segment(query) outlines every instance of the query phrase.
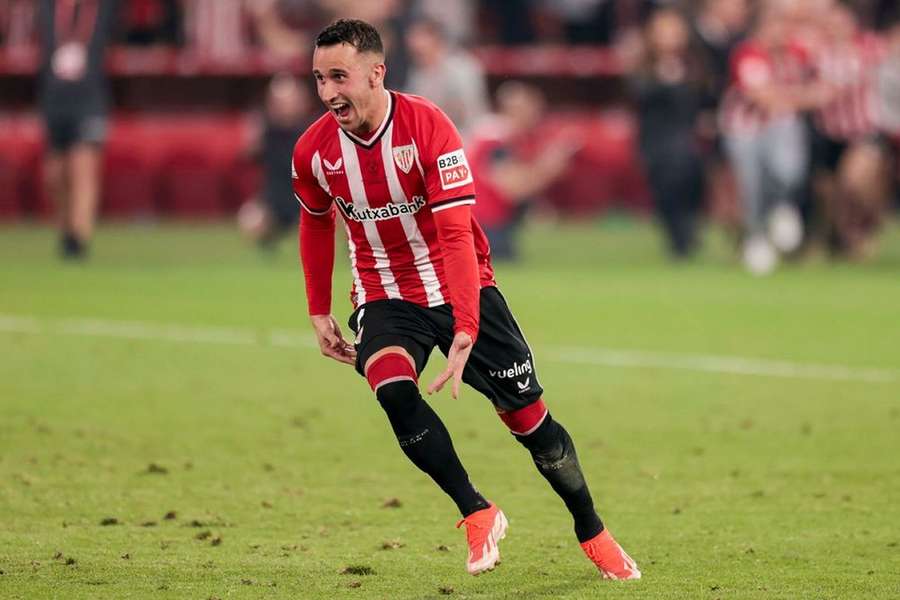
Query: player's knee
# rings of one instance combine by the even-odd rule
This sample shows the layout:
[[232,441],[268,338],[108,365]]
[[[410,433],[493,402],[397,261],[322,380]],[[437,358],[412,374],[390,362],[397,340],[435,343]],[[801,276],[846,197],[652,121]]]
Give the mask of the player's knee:
[[384,410],[391,419],[403,418],[416,412],[421,398],[417,385],[411,381],[403,380],[385,384],[376,389],[376,397]]
[[417,378],[415,370],[407,354],[398,352],[388,352],[377,357],[368,364],[366,370],[366,377],[379,402],[388,415],[392,417],[413,411],[420,397],[417,385]]

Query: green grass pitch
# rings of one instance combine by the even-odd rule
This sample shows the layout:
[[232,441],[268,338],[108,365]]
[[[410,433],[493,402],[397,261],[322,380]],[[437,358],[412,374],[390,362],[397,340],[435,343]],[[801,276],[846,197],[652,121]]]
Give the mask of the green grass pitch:
[[[302,282],[291,240],[274,256],[260,256],[226,226],[111,226],[101,229],[88,265],[61,264],[54,256],[54,234],[44,228],[0,228],[0,598],[264,598],[455,598],[892,599],[900,597],[900,225],[887,230],[879,260],[867,265],[832,264],[816,255],[761,280],[743,273],[726,241],[712,235],[697,263],[673,266],[661,256],[656,231],[648,224],[612,220],[594,224],[529,226],[522,265],[498,267],[498,280],[534,349],[547,403],[574,438],[601,516],[644,571],[639,582],[604,582],[580,552],[563,507],[483,399],[469,388],[454,402],[446,391],[430,400],[445,420],[474,482],[511,520],[499,568],[475,579],[464,570],[465,544],[452,503],[404,459],[364,381],[348,368],[318,356],[307,324]],[[335,277],[336,312],[346,321],[347,265],[340,261]],[[424,380],[430,380],[444,359],[435,353]]]

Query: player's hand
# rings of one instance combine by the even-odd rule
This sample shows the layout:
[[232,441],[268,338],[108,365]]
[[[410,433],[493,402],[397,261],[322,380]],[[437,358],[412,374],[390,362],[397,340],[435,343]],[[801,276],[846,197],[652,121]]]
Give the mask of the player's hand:
[[432,394],[441,390],[448,380],[453,379],[452,392],[452,398],[457,399],[459,395],[459,390],[465,366],[474,344],[470,334],[463,332],[459,332],[454,337],[452,344],[448,353],[448,361],[447,368],[437,376],[428,388],[428,394]]
[[332,315],[311,315],[310,319],[322,354],[339,362],[354,365],[356,358],[356,352],[352,344],[345,340],[336,321]]

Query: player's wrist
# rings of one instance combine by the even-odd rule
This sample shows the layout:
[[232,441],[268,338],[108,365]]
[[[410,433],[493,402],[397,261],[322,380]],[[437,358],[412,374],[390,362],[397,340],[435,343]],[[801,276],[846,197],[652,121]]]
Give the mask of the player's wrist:
[[310,305],[308,308],[308,314],[311,319],[317,317],[327,317],[331,316],[331,308],[330,304],[319,304],[315,305]]
[[454,329],[454,335],[459,335],[457,334],[463,333],[467,334],[470,338],[470,340],[474,343],[477,338],[478,332],[478,328],[470,326],[463,326]]

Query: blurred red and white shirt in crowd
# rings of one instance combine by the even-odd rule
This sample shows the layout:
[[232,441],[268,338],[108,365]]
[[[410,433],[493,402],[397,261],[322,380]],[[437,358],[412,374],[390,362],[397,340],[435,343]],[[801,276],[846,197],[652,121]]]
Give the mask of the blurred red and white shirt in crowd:
[[183,3],[186,41],[190,47],[205,58],[216,60],[226,60],[240,58],[247,49],[246,23],[243,0],[194,0]]
[[793,111],[775,112],[755,102],[749,93],[755,88],[783,85],[787,86],[800,84],[812,80],[812,62],[810,53],[806,47],[798,42],[789,42],[780,52],[773,52],[754,40],[749,40],[736,47],[731,60],[731,81],[722,101],[719,116],[720,128],[725,134],[736,135],[751,135],[760,131],[776,118],[794,114]]
[[850,141],[874,134],[878,131],[879,109],[876,94],[876,77],[879,65],[886,58],[886,46],[883,40],[873,33],[861,33],[847,44],[824,44],[816,53],[816,75],[818,80],[832,88],[834,97],[814,113],[814,122],[817,129],[829,138],[836,140]]

